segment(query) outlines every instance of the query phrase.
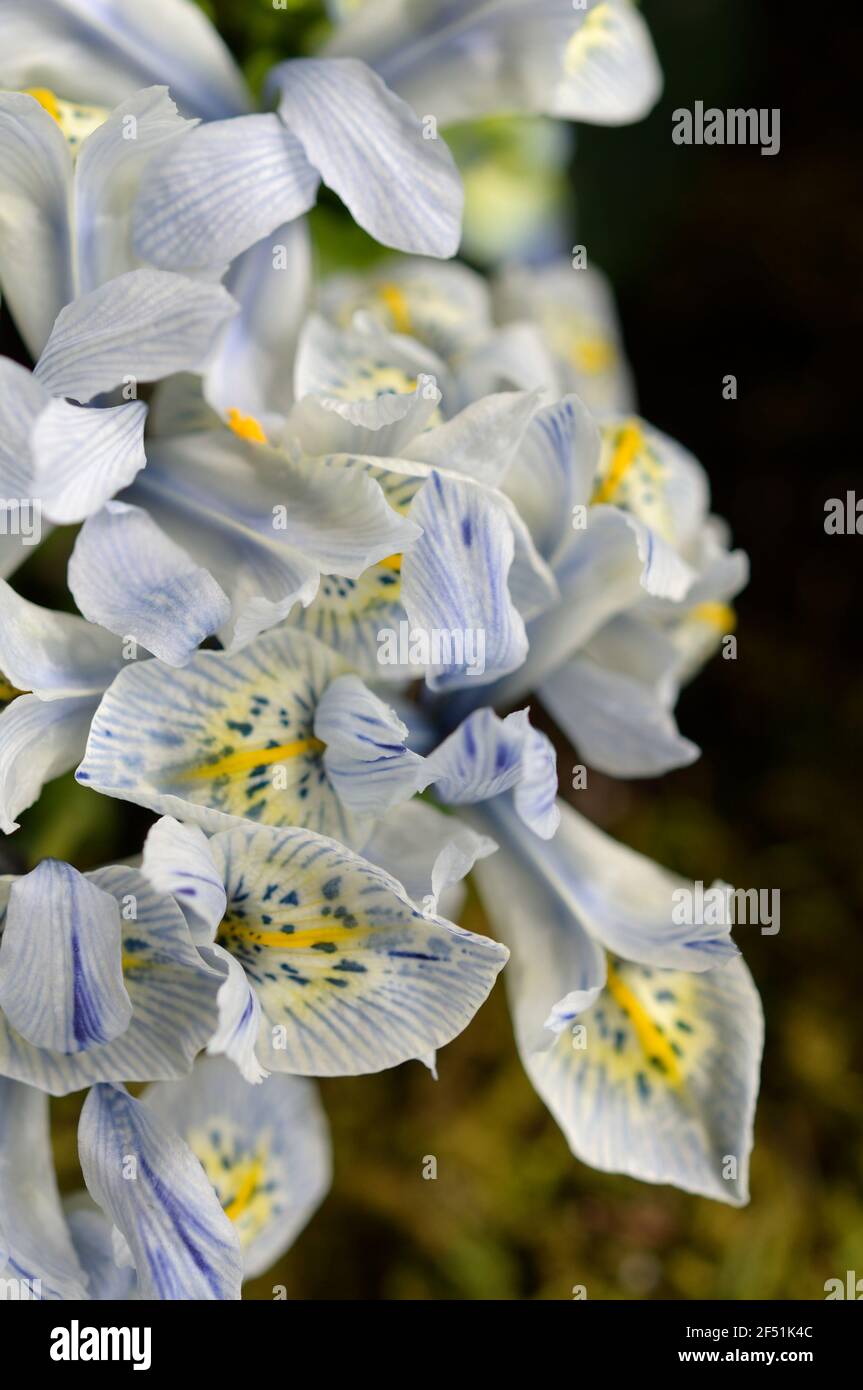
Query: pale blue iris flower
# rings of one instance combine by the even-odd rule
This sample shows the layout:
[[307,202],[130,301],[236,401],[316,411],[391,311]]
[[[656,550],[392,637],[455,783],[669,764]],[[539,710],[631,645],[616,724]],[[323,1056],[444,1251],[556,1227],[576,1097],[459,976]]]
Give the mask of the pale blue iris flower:
[[474,807],[468,814],[474,830],[494,839],[501,852],[476,855],[474,874],[489,917],[513,953],[506,978],[520,1055],[530,1079],[560,1125],[575,1155],[592,1166],[678,1187],[736,1205],[748,1201],[748,1169],[763,1036],[763,1020],[757,990],[725,926],[679,920],[680,892],[693,892],[693,885],[613,840],[556,797],[555,755],[547,739],[528,725],[524,713],[501,720],[485,708],[474,713],[427,760],[438,775],[433,791],[445,804]]
[[0,1277],[16,1288],[19,1298],[108,1301],[132,1299],[237,1299],[242,1279],[258,1276],[289,1247],[327,1191],[332,1163],[326,1122],[312,1083],[298,1077],[273,1077],[269,1094],[247,1085],[227,1061],[201,1058],[187,1079],[151,1084],[136,1101],[118,1084],[97,1083],[85,1102],[79,1126],[79,1152],[87,1189],[60,1200],[51,1155],[46,1094],[7,1078],[0,1079]]
[[[490,480],[514,451],[540,400],[534,393],[507,391],[463,404],[453,373],[435,352],[371,323],[339,331],[319,315],[301,316],[308,294],[304,227],[281,229],[287,271],[264,242],[239,259],[228,282],[241,310],[214,346],[201,387],[187,376],[166,384],[153,402],[146,468],[131,489],[83,527],[69,569],[70,589],[88,619],[137,638],[153,653],[178,666],[192,655],[206,620],[230,651],[287,617],[344,654],[367,678],[399,680],[425,674],[433,689],[486,684],[520,667],[526,656],[525,622],[554,605],[558,588],[516,507]],[[482,634],[482,661],[418,659],[419,668],[380,661],[379,634],[402,627],[424,633]],[[196,601],[172,581],[192,569],[203,585]],[[109,594],[100,581],[107,565],[117,576]],[[221,591],[225,612],[214,612],[214,584]],[[165,565],[154,573],[149,556],[165,555]],[[158,646],[152,630],[159,623],[167,630]],[[294,308],[281,316],[288,296]]]
[[146,82],[166,82],[183,111],[209,121],[152,171],[136,208],[136,245],[144,258],[167,269],[216,268],[313,205],[320,179],[340,195],[357,222],[386,246],[445,257],[457,250],[463,198],[461,183],[437,124],[502,112],[533,112],[616,124],[640,118],[654,105],[662,79],[646,27],[629,0],[588,0],[582,9],[565,0],[476,0],[455,5],[443,0],[422,9],[401,0],[361,8],[334,33],[324,56],[281,63],[270,74],[267,93],[278,100],[278,112],[252,115],[242,79],[216,34],[186,0],[155,0],[143,10],[131,1],[9,0],[0,21],[0,80],[14,87],[42,85],[82,101],[114,102]]
[[[502,679],[479,691],[461,690],[447,708],[450,722],[478,703],[509,707],[536,691],[589,764],[616,776],[650,776],[693,761],[699,750],[678,732],[672,712],[681,686],[734,630],[733,600],[748,580],[746,555],[730,549],[725,523],[709,513],[709,485],[702,466],[686,450],[636,416],[612,301],[598,274],[557,264],[540,271],[510,271],[500,277],[493,302],[482,281],[464,267],[414,260],[360,275],[336,276],[321,289],[320,305],[336,329],[357,336],[359,324],[381,344],[380,368],[413,342],[440,355],[441,370],[460,381],[461,420],[486,412],[481,443],[471,440],[460,466],[510,498],[559,593],[526,614],[526,658]],[[432,461],[443,461],[453,443],[453,424],[424,434],[413,451]],[[500,439],[493,434],[492,408],[502,426]],[[437,548],[433,526],[428,541]]]
[[[165,817],[152,829],[145,845],[143,871],[161,892],[170,892],[188,915],[203,959],[228,972],[219,994],[219,1025],[207,1044],[209,1053],[229,1056],[248,1082],[259,1083],[271,1072],[318,1076],[364,1074],[417,1058],[433,1069],[436,1050],[460,1034],[485,1000],[509,954],[498,942],[464,931],[432,910],[421,911],[399,879],[334,840],[301,828],[282,829],[245,822],[207,838],[200,829]],[[452,882],[471,867],[470,855],[444,866]],[[477,837],[477,854],[488,847]]]

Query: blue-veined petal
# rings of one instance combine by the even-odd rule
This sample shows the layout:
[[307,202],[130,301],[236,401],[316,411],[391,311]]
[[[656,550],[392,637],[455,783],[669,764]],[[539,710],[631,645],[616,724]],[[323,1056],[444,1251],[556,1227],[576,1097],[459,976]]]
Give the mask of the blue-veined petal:
[[[666,904],[673,889],[673,877],[589,827],[568,808],[558,838],[547,846],[526,835],[512,812],[498,803],[486,818],[505,848],[492,865],[478,864],[475,871],[487,911],[513,952],[508,981],[520,1054],[533,1084],[560,1124],[575,1155],[594,1166],[655,1182],[665,1182],[736,1204],[747,1200],[747,1172],[763,1030],[760,1002],[742,959],[728,960],[725,947],[712,952],[704,929],[687,957],[685,934],[672,925]],[[615,936],[642,957],[636,964],[604,949]],[[686,970],[664,969],[649,959],[683,960]],[[584,929],[602,924],[603,944]]]
[[[3,207],[0,219],[0,284],[20,332],[33,358],[38,358],[58,313],[74,296],[74,287],[68,213],[72,184],[72,161],[59,125],[31,95],[5,91],[0,94],[0,197]],[[4,19],[0,14],[0,53],[9,52],[3,46]]]
[[436,471],[423,487],[411,509],[411,518],[422,527],[423,535],[403,560],[401,595],[411,628],[424,635],[432,648],[427,680],[432,689],[456,688],[474,683],[486,684],[521,665],[528,651],[524,623],[510,596],[507,582],[515,551],[514,532],[501,499]]
[[74,207],[76,286],[78,295],[87,293],[113,277],[135,268],[138,263],[132,248],[132,199],[147,163],[155,157],[161,162],[168,156],[173,143],[193,124],[181,118],[165,86],[154,86],[130,95],[83,142],[76,162]]
[[68,585],[78,607],[87,619],[121,636],[131,638],[170,666],[181,666],[189,660],[201,642],[224,626],[230,615],[230,602],[209,571],[195,564],[182,548],[168,538],[142,508],[110,501],[99,513],[89,518],[77,537],[68,568]]
[[202,1300],[239,1300],[242,1266],[238,1237],[201,1165],[173,1127],[117,1085],[95,1085],[83,1106],[78,1133],[80,1161],[87,1189],[124,1235],[134,1257],[140,1296],[145,1299]]
[[701,972],[725,963],[739,953],[729,935],[729,920],[717,924],[693,921],[693,913],[680,910],[694,884],[611,838],[566,804],[560,801],[561,822],[556,837],[544,844],[524,836],[510,807],[496,802],[487,814],[507,827],[520,853],[558,894],[569,912],[605,949],[637,963],[665,968]]
[[[572,658],[542,682],[538,691],[546,707],[573,742],[585,763],[611,776],[626,777],[656,776],[691,763],[699,757],[700,749],[679,732],[672,710],[650,687],[629,673],[618,671],[586,654]],[[657,643],[662,643],[662,635],[657,633]]]
[[110,683],[123,663],[121,645],[116,638],[76,615],[45,609],[21,597],[4,581],[0,582],[0,670],[7,681],[20,690],[32,691],[45,701],[85,695],[99,695]]
[[550,741],[530,725],[527,710],[516,711],[502,720],[489,708],[482,708],[471,714],[425,761],[434,781],[436,795],[444,802],[455,805],[474,804],[492,799],[514,788],[516,811],[527,826],[544,839],[551,839],[558,827],[556,757]]
[[317,706],[330,681],[345,671],[345,663],[307,635],[284,628],[261,636],[238,653],[199,651],[181,671],[149,661],[127,666],[110,689],[95,715],[86,754],[77,775],[79,781],[108,795],[124,798],[196,823],[211,832],[246,818],[274,825],[306,825],[354,844],[364,833],[328,779],[323,745],[314,728]]
[[323,762],[329,780],[343,805],[360,816],[383,814],[397,804],[408,800],[432,779],[425,760],[404,745],[409,731],[392,709],[364,685],[356,675],[346,674],[331,681],[319,702],[314,722],[315,735],[324,743]]
[[[76,1255],[63,1214],[52,1156],[47,1095],[0,1075],[0,1284],[17,1281],[19,1299],[82,1300],[88,1298],[87,1279]],[[6,1286],[4,1297],[14,1297]]]
[[273,1076],[264,1088],[249,1087],[226,1062],[215,1059],[200,1059],[188,1080],[152,1085],[143,1095],[144,1104],[180,1134],[201,1163],[240,1239],[245,1279],[262,1274],[290,1247],[326,1194],[330,1183],[331,1157],[327,1123],[314,1084],[300,1077]]
[[160,270],[138,269],[123,274],[61,309],[35,370],[39,382],[53,394],[85,402],[127,380],[147,382],[201,365],[217,332],[236,311],[236,303],[221,285],[202,283]]
[[123,930],[123,977],[133,1010],[128,1028],[112,1041],[69,1056],[27,1043],[0,1011],[0,1072],[57,1095],[63,1095],[99,1081],[170,1079],[189,1073],[194,1056],[205,1046],[216,1024],[216,998],[222,975],[203,961],[192,941],[183,915],[172,897],[157,893],[139,871],[119,865],[86,874],[89,882],[118,898]]
[[82,697],[45,701],[34,695],[23,694],[16,697],[0,714],[0,829],[6,835],[20,828],[17,817],[37,800],[45,783],[75,767],[84,752],[92,718],[97,707],[97,697]]
[[319,171],[324,182],[338,194],[356,221],[378,241],[399,250],[448,258],[458,250],[463,204],[461,180],[448,148],[435,129],[432,138],[425,138],[422,122],[408,105],[387,88],[384,82],[363,63],[352,59],[300,59],[278,65],[269,75],[269,85],[280,93],[279,113],[291,132],[299,139],[311,164]]
[[224,885],[209,851],[207,838],[199,827],[181,823],[169,816],[164,816],[150,829],[144,844],[142,871],[158,892],[172,894],[186,917],[193,940],[200,945],[210,944],[224,915],[226,902]]
[[90,516],[119,491],[128,486],[146,463],[143,438],[147,406],[137,401],[106,408],[81,407],[63,399],[54,399],[41,411],[31,433],[34,488],[49,519],[59,524],[79,522]]
[[217,940],[241,961],[259,996],[264,1017],[258,1044],[258,1058],[269,1070],[314,1075],[351,1075],[380,1070],[416,1057],[430,1065],[435,1051],[462,1031],[488,994],[508,954],[497,942],[462,931],[443,919],[423,916],[412,904],[400,882],[337,843],[308,831],[240,827],[214,835],[210,847],[223,870],[228,896],[227,914]]
[[530,622],[528,634],[529,648],[526,663],[512,675],[498,682],[485,696],[497,705],[513,703],[532,690],[595,635],[609,620],[653,594],[679,602],[695,579],[695,571],[637,518],[613,506],[601,504],[587,508],[585,528],[572,531],[572,539],[562,542],[554,569],[562,600]]
[[114,105],[137,89],[155,81],[168,83],[175,98],[189,114],[211,119],[248,110],[249,98],[243,79],[218,33],[197,6],[184,0],[149,0],[142,6],[135,0],[101,0],[96,4],[72,0],[5,0],[0,19],[0,82],[11,87],[43,86],[58,90],[70,99]]
[[134,210],[134,245],[138,256],[165,269],[191,271],[218,270],[280,226],[304,214],[314,204],[320,177],[307,159],[302,146],[274,112],[209,123],[185,135],[163,162],[152,163],[143,179]]
[[34,1046],[64,1053],[77,1053],[114,1039],[127,1028],[133,1009],[123,981],[121,957],[121,926],[119,902],[69,865],[48,858],[28,874],[16,879],[11,886],[0,947],[0,1006],[9,1024]]

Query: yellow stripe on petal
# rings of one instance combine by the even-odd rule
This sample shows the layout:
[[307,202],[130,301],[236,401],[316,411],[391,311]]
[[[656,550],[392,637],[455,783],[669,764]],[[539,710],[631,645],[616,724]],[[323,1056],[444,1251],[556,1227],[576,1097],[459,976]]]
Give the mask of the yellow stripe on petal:
[[266,444],[268,440],[262,425],[254,416],[242,414],[237,408],[232,407],[227,410],[227,423],[230,429],[242,439],[259,444]]
[[607,989],[613,999],[628,1020],[649,1065],[660,1072],[668,1083],[673,1086],[681,1085],[682,1076],[678,1059],[663,1029],[655,1020],[635,992],[623,979],[616,965],[609,959],[608,966]]
[[284,744],[262,749],[243,749],[227,755],[210,764],[187,771],[184,775],[189,778],[213,778],[249,772],[254,769],[305,755],[323,752],[326,746],[322,741],[314,737],[306,737]]
[[642,429],[637,421],[629,421],[618,430],[611,458],[604,476],[595,489],[591,502],[595,505],[612,501],[617,494],[629,473],[645,448],[646,443]]
[[255,1158],[237,1166],[234,1176],[237,1185],[234,1193],[224,1207],[225,1213],[233,1223],[240,1219],[248,1210],[262,1182],[265,1166],[261,1159]]
[[407,299],[403,291],[396,284],[389,282],[384,282],[378,288],[378,295],[390,313],[396,332],[405,335],[411,335],[413,330],[412,321]]
[[56,96],[51,90],[43,88],[27,88],[23,93],[34,98],[53,119],[62,126],[61,110]]
[[[368,936],[368,931],[361,928],[347,928],[335,924],[290,931],[266,931],[232,918],[226,918],[219,928],[218,941],[230,951],[239,946],[259,946],[277,950],[300,950],[318,948],[323,945],[340,945],[356,942]],[[307,905],[306,911],[312,911],[314,905]]]

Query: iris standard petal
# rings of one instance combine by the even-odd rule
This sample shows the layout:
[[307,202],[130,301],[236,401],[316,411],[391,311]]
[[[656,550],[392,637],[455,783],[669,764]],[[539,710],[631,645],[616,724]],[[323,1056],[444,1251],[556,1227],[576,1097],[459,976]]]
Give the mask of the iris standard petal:
[[199,827],[183,824],[165,815],[149,831],[144,844],[141,870],[158,892],[172,894],[183,911],[193,938],[200,945],[210,944],[224,915],[226,902],[225,888],[209,850],[207,838]]
[[0,946],[0,1006],[9,1024],[35,1046],[63,1053],[76,1053],[110,1041],[127,1029],[133,1009],[122,978],[120,909],[117,900],[65,863],[49,859],[12,883]]
[[34,1046],[23,1038],[0,1011],[0,1074],[10,1075],[55,1095],[63,1095],[99,1081],[169,1079],[188,1073],[193,1059],[211,1036],[216,1020],[215,1000],[222,976],[200,958],[178,906],[171,897],[157,893],[139,871],[122,866],[113,866],[87,874],[87,880],[119,900],[123,934],[123,978],[133,1009],[128,1028],[112,1041],[69,1055]]
[[266,113],[212,122],[186,134],[164,160],[150,165],[143,180],[134,208],[133,237],[136,254],[142,259],[167,270],[195,271],[218,270],[284,223],[293,221],[313,207],[320,178],[306,157],[302,145],[274,113]]
[[446,803],[456,805],[474,804],[489,800],[515,788],[515,805],[521,820],[543,838],[552,838],[558,826],[556,757],[549,739],[530,726],[527,710],[516,711],[501,720],[490,707],[472,712],[435,750],[425,761],[438,797]]
[[142,269],[124,273],[66,306],[59,314],[35,370],[36,377],[50,393],[84,402],[123,383],[146,382],[200,366],[217,332],[236,311],[237,305],[221,285],[198,282],[160,270]]
[[[411,518],[422,527],[423,535],[403,560],[401,597],[412,629],[424,635],[432,648],[427,680],[432,689],[451,689],[475,683],[484,685],[520,666],[528,652],[524,623],[511,598],[507,583],[515,552],[515,538],[507,512],[500,498],[434,471],[413,503]],[[437,638],[438,652],[432,649]]]
[[435,128],[428,139],[421,120],[368,66],[354,59],[300,59],[280,64],[270,72],[269,86],[280,94],[279,112],[291,133],[299,139],[309,160],[325,182],[342,199],[356,221],[378,241],[399,250],[447,258],[455,254],[460,240],[464,193],[452,155]]
[[181,667],[190,659],[202,641],[222,628],[230,617],[231,603],[209,571],[195,564],[186,552],[161,531],[148,513],[141,508],[118,502],[111,502],[86,521],[77,538],[68,566],[68,585],[78,607],[87,619],[126,639],[131,638],[168,665]]
[[575,745],[579,754],[589,766],[615,777],[651,777],[691,764],[700,756],[700,749],[680,733],[672,711],[647,686],[628,674],[610,669],[587,654],[573,658],[543,680],[538,691],[545,706]]
[[41,500],[45,515],[56,524],[69,524],[79,522],[90,516],[119,491],[128,486],[146,463],[143,438],[147,406],[137,401],[106,408],[81,407],[63,399],[53,399],[40,413],[31,432],[34,490]]
[[110,683],[123,663],[121,645],[116,638],[76,615],[45,609],[21,597],[5,581],[0,581],[0,669],[7,681],[20,690],[32,691],[46,701],[86,695],[99,695]]

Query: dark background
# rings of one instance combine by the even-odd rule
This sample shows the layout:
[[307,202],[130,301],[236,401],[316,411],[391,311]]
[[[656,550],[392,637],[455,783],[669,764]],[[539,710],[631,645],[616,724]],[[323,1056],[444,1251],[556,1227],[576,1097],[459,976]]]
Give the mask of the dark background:
[[[781,890],[781,933],[769,938],[750,930],[742,944],[765,1002],[767,1039],[750,1207],[744,1211],[591,1171],[578,1164],[520,1071],[500,986],[465,1034],[442,1053],[437,1084],[417,1064],[376,1077],[329,1082],[322,1088],[334,1131],[337,1170],[333,1194],[277,1270],[247,1287],[247,1296],[267,1298],[278,1281],[292,1298],[570,1298],[573,1284],[587,1284],[589,1297],[820,1298],[825,1279],[863,1271],[863,1137],[860,752],[863,685],[855,645],[860,616],[855,601],[863,537],[824,534],[824,501],[860,488],[858,369],[863,231],[856,121],[862,36],[856,9],[742,0],[644,0],[666,79],[664,100],[645,123],[620,129],[580,128],[574,166],[579,238],[614,281],[644,416],[692,449],[709,471],[715,503],[752,559],[752,583],[739,601],[738,659],[714,661],[683,695],[678,711],[681,729],[704,749],[697,765],[654,782],[616,784],[593,774],[578,804],[631,844],[691,877]],[[56,852],[84,867],[136,849],[150,817],[62,782],[50,787],[6,849],[11,868]],[[671,141],[671,111],[701,99],[707,105],[781,108],[781,152],[770,159],[751,146],[679,147]],[[291,50],[268,4],[223,0],[206,6],[253,76]],[[61,534],[27,564],[21,587],[55,606],[70,536]],[[74,1099],[56,1104],[57,1151],[66,1184],[75,1185]],[[438,1181],[421,1180],[423,1157],[438,1158]],[[722,378],[738,378],[738,401],[722,400]],[[466,924],[484,928],[475,903]]]

